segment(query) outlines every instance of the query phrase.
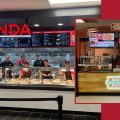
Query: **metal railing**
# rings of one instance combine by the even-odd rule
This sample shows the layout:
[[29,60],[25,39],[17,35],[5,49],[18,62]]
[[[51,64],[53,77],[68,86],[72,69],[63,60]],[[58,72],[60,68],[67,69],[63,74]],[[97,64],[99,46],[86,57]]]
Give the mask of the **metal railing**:
[[58,96],[55,98],[0,98],[0,101],[56,101],[58,104],[58,116],[59,120],[62,120],[62,108],[63,100],[63,96]]

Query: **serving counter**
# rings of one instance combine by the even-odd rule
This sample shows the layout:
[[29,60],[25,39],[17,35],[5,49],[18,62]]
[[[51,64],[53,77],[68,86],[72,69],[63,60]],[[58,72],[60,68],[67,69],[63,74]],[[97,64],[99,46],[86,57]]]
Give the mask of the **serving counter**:
[[78,60],[78,71],[81,72],[112,72],[113,68],[112,61],[112,56],[81,56]]
[[[24,89],[33,89],[50,90],[60,90],[65,91],[63,90],[68,91],[66,90],[70,91],[73,91],[74,89],[74,81],[72,80],[64,80],[63,73],[66,71],[68,71],[68,69],[67,69],[63,67],[58,68],[52,67],[30,67],[30,68],[32,71],[32,75],[31,77],[23,78],[19,79],[20,70],[23,68],[19,67],[11,67],[10,70],[11,70],[12,78],[9,78],[7,74],[6,73],[5,78],[2,78],[2,67],[0,70],[0,76],[1,74],[0,81],[1,79],[0,84],[0,88],[10,88],[21,89],[19,88]],[[41,73],[41,71],[51,71],[51,74],[52,78],[50,79],[43,79]],[[70,67],[72,68],[69,68],[69,70],[72,74],[72,71],[74,74],[74,68]],[[8,68],[7,69],[8,71]]]
[[119,66],[115,66],[114,64],[116,63],[112,62],[115,60],[111,57],[113,56],[81,56],[78,60],[78,66],[77,68],[79,72],[77,74],[76,90],[76,94],[77,96],[82,95],[102,95],[106,94],[111,95],[119,94],[120,92],[120,70]]

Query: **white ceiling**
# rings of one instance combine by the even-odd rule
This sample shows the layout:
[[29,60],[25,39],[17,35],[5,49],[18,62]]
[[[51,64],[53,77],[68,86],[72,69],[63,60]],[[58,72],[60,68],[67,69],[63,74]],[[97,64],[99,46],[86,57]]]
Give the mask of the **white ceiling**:
[[49,4],[48,0],[0,0],[0,11],[9,11],[24,10],[30,10],[43,9],[47,9],[51,8]]
[[[56,8],[65,7],[77,7],[82,6],[81,2],[80,4],[71,4],[68,6],[63,5],[58,7],[59,6],[53,7],[49,4],[48,0],[0,0],[0,11],[10,11],[25,10],[31,10],[46,9]],[[100,4],[101,0],[97,0],[100,1],[99,3],[95,3],[94,1],[94,4],[99,5],[97,4],[101,5]],[[87,2],[84,6],[86,5],[87,7]]]

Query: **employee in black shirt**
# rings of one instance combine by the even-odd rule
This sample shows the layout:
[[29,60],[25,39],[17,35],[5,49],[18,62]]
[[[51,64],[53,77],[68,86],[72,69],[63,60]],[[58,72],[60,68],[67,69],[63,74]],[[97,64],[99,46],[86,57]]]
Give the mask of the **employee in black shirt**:
[[64,73],[64,80],[70,80],[74,81],[74,72],[71,72],[70,69],[70,62],[66,60],[65,62],[65,66],[66,70]]
[[43,59],[42,61],[39,56],[37,56],[37,60],[34,62],[33,66],[36,67],[43,67],[44,65]]
[[52,79],[53,77],[52,76],[52,72],[49,70],[47,70],[47,67],[51,67],[49,64],[47,59],[44,60],[44,64],[45,70],[43,71],[41,71],[42,78],[45,79]]
[[10,61],[10,57],[11,56],[7,55],[6,54],[5,61],[3,61],[0,65],[1,68],[2,66],[2,77],[5,78],[5,74],[7,73],[9,78],[12,78],[12,73],[11,75],[12,70],[10,68],[14,66],[14,64]]

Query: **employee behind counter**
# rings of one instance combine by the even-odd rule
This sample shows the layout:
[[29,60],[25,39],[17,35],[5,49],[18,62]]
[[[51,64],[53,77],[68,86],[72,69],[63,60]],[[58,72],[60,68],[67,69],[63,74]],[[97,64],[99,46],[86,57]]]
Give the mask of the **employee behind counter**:
[[41,71],[42,79],[53,79],[52,74],[53,73],[49,70],[46,70],[47,67],[51,67],[48,62],[48,59],[45,59],[44,62],[44,66],[42,67],[46,67],[44,68],[46,69]]
[[69,61],[65,61],[65,66],[66,70],[67,71],[63,72],[64,78],[64,80],[70,80],[74,81],[74,73],[70,71],[70,62]]
[[41,56],[37,55],[36,60],[33,65],[35,67],[44,67],[44,61],[40,59],[40,57]]
[[19,81],[22,77],[23,79],[26,78],[31,78],[32,74],[32,70],[29,66],[29,62],[27,60],[26,62],[25,60],[24,65],[20,72],[19,79]]
[[2,67],[2,78],[9,77],[7,78],[12,78],[12,72],[11,67],[15,66],[14,65],[10,60],[10,56],[8,55],[5,56],[5,62],[4,60],[1,64],[0,62],[0,67]]

